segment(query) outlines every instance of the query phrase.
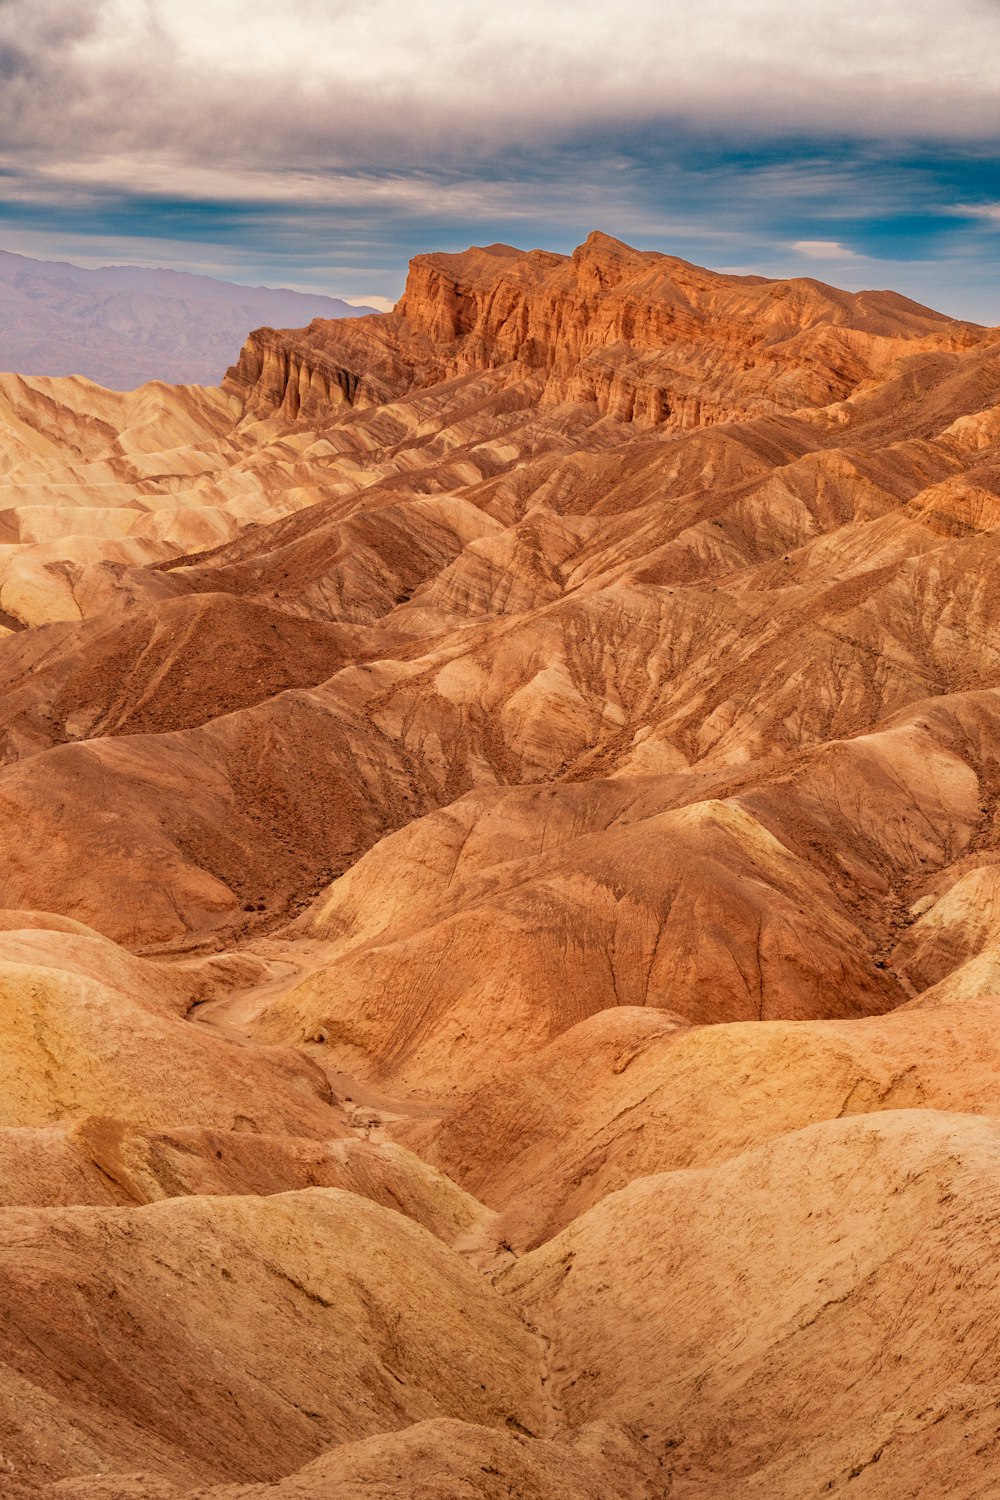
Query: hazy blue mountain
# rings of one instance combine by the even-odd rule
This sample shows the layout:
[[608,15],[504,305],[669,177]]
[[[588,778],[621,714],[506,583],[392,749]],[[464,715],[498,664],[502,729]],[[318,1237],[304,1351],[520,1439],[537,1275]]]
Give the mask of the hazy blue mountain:
[[354,307],[337,298],[264,287],[247,287],[204,276],[168,270],[113,266],[90,270],[66,263],[41,261],[0,250],[0,370],[36,375],[82,374],[113,389],[129,389],[154,378],[174,383],[216,384],[236,357],[247,332],[259,326],[301,327],[315,318],[356,317],[375,309]]

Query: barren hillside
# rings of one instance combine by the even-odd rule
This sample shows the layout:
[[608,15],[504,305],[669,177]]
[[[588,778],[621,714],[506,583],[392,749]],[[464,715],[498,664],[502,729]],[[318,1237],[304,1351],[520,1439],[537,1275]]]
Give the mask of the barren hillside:
[[884,293],[721,275],[594,234],[570,257],[503,246],[416,258],[394,313],[251,334],[221,388],[149,385],[123,395],[80,380],[0,376],[0,1490],[19,1500],[720,1500],[986,1500],[997,1491],[1000,888],[1000,335]]

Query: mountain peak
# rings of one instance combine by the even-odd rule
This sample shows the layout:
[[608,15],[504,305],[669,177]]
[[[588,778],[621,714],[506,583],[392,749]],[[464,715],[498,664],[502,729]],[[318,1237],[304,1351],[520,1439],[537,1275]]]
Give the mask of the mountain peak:
[[[596,230],[570,256],[497,244],[456,253],[419,255],[411,261],[405,290],[391,318],[357,338],[350,327],[322,323],[308,334],[255,335],[229,379],[256,411],[300,409],[304,391],[312,414],[312,370],[324,390],[333,389],[323,371],[337,370],[336,388],[363,402],[380,402],[415,385],[499,367],[538,385],[538,399],[544,405],[590,404],[614,420],[680,429],[838,402],[907,349],[961,346],[977,336],[972,328],[887,294],[842,292],[810,280],[776,281],[714,272],[656,251],[639,250]],[[263,391],[255,388],[266,363]]]

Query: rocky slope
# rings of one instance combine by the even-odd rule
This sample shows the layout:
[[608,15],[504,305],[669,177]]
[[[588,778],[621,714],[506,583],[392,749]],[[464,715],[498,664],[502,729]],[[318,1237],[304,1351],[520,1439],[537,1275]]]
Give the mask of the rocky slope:
[[394,314],[252,334],[222,390],[158,385],[120,395],[79,380],[0,379],[0,1053],[0,1478],[15,1500],[314,1500],[329,1496],[554,1500],[993,1496],[1000,1472],[996,1442],[997,998],[1000,993],[1000,336],[883,294],[723,276],[594,235],[570,258],[503,247],[417,258]]

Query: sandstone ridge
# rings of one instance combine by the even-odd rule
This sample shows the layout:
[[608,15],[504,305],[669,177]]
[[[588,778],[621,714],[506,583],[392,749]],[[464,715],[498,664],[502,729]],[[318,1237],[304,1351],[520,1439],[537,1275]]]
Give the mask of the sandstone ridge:
[[682,429],[839,400],[911,347],[957,347],[974,332],[892,293],[847,294],[810,280],[775,282],[758,277],[720,275],[655,252],[640,252],[596,232],[569,257],[496,245],[459,254],[417,256],[411,263],[405,291],[393,314],[372,320],[365,330],[316,321],[303,338],[265,328],[252,335],[227,381],[258,415],[309,416],[331,401],[370,404],[410,388],[472,371],[501,369],[536,376],[543,403],[589,403],[615,420]]

